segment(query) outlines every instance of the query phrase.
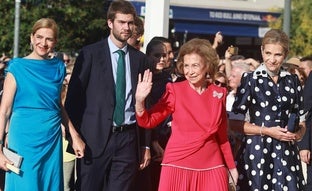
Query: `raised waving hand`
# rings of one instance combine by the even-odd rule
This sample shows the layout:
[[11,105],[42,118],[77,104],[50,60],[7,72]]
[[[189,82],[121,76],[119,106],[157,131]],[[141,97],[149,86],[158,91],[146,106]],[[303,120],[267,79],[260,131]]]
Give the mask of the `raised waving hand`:
[[137,113],[143,112],[145,108],[144,103],[145,100],[148,95],[151,91],[152,87],[152,73],[149,69],[145,70],[143,76],[140,73],[138,77],[138,82],[135,96],[136,100],[135,108]]

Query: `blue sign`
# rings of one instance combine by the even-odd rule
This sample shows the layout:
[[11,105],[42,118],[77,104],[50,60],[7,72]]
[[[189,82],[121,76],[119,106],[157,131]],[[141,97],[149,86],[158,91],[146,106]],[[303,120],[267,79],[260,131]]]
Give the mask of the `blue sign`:
[[[214,34],[218,31],[223,31],[221,32],[226,35],[237,36],[262,37],[261,33],[260,35],[261,28],[265,28],[268,27],[269,23],[276,20],[282,13],[270,12],[261,12],[243,11],[225,10],[215,9],[199,8],[176,6],[170,6],[169,12],[169,16],[173,21],[176,32],[184,32],[202,34]],[[145,16],[145,3],[133,1],[132,3],[135,7],[137,11],[138,15]]]

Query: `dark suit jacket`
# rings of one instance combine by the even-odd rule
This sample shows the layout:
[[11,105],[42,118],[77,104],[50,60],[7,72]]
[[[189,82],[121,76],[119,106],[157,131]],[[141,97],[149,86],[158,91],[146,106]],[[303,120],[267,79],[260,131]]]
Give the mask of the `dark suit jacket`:
[[300,150],[308,150],[312,151],[312,139],[311,141],[312,135],[312,130],[311,132],[312,124],[312,72],[310,72],[310,73],[304,87],[304,93],[303,91],[304,101],[304,106],[305,112],[309,112],[308,113],[306,117],[306,132],[301,141],[299,142],[298,143]]
[[[65,107],[72,122],[87,144],[86,157],[95,157],[100,155],[104,150],[108,141],[111,131],[111,127],[113,123],[113,114],[115,102],[115,86],[112,69],[111,58],[107,38],[104,40],[90,45],[83,48],[77,58],[71,79],[69,84]],[[142,73],[148,66],[146,55],[130,46],[128,46],[130,61],[133,101],[134,102],[138,77],[138,73]],[[141,145],[148,145],[151,140],[146,140],[146,136],[140,138]],[[144,133],[139,133],[144,136]]]

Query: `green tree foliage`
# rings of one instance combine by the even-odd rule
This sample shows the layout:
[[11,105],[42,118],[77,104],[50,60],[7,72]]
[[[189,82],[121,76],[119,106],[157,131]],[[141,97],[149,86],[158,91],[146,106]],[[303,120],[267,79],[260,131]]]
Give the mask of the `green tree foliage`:
[[[71,53],[77,52],[83,46],[97,41],[105,37],[108,33],[108,29],[106,23],[106,14],[107,4],[105,0],[28,0],[22,0],[20,11],[19,56],[26,56],[30,51],[29,47],[31,28],[34,22],[39,19],[45,17],[53,18],[57,23],[59,27],[59,37],[56,49],[58,51],[63,51]],[[13,56],[14,29],[15,1],[11,0],[0,0],[0,9],[2,13],[5,13],[0,20],[0,51],[5,53],[10,56]]]
[[[291,20],[290,37],[290,56],[301,56],[312,55],[312,8],[311,10],[312,5],[312,1],[310,0],[292,0]],[[282,30],[283,23],[282,25],[283,17],[280,17],[277,22],[273,23],[272,27],[275,28],[281,28]]]
[[300,56],[312,55],[312,5],[312,1],[310,0],[293,0],[292,5],[294,9],[292,13],[292,23],[291,32],[292,34],[291,39],[291,43],[294,55],[302,55]]
[[0,53],[4,52],[7,54],[12,55],[13,51],[10,50],[13,49],[14,29],[14,1],[10,0],[0,0],[0,10],[1,14],[0,25]]

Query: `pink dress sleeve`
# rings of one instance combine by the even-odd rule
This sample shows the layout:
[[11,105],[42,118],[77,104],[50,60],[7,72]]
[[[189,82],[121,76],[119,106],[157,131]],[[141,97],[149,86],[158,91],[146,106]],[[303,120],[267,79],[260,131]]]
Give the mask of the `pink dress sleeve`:
[[144,111],[142,116],[140,116],[136,115],[136,119],[139,126],[145,128],[152,128],[156,127],[156,126],[170,115],[174,110],[174,97],[172,85],[173,84],[169,83],[166,86],[166,90],[165,92],[159,101],[148,110]]

